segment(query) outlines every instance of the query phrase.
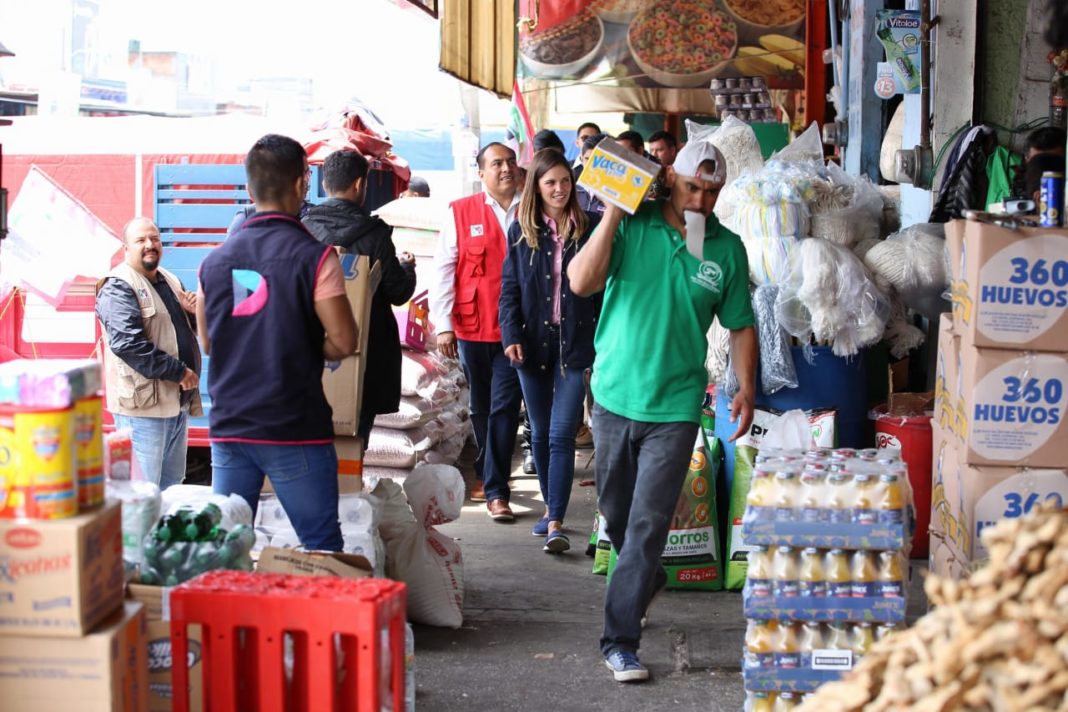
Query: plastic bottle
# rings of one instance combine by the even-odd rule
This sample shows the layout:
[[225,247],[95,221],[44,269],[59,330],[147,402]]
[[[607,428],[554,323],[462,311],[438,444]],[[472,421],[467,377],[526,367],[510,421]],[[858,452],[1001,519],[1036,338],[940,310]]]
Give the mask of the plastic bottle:
[[881,551],[878,556],[878,579],[877,596],[884,598],[903,598],[905,591],[905,575],[906,565],[903,553],[896,551]]
[[876,501],[878,523],[896,525],[904,522],[905,498],[904,486],[900,476],[891,472],[880,475]]
[[783,466],[776,475],[775,520],[779,522],[790,522],[798,520],[800,497],[800,490],[799,479],[795,468],[788,466]]
[[774,697],[774,693],[747,691],[746,693],[745,712],[773,712],[775,703]]
[[[868,653],[875,641],[874,632],[872,625],[866,621],[858,624],[854,625],[852,633],[852,649],[856,658],[862,657]],[[857,662],[855,658],[854,664]]]
[[815,548],[810,547],[803,550],[800,557],[799,576],[799,596],[803,598],[826,598],[828,594],[828,585],[825,573],[822,552]]
[[851,589],[853,598],[862,598],[875,596],[877,585],[877,567],[874,554],[866,550],[858,550],[853,554],[852,569],[852,580]]
[[797,669],[800,665],[800,651],[798,631],[799,625],[788,621],[780,621],[778,626],[779,632],[775,648],[774,661],[775,669]]
[[853,493],[851,489],[851,476],[844,471],[830,473],[826,480],[826,487],[827,491],[826,500],[827,505],[825,521],[834,524],[843,524],[851,522],[852,516]]
[[832,459],[843,460],[850,460],[856,458],[856,450],[849,448],[837,448],[833,450],[831,455]]
[[874,462],[880,457],[880,450],[873,448],[867,448],[857,451],[857,458],[867,462]]
[[858,472],[853,479],[854,500],[852,510],[851,519],[854,524],[871,525],[877,523],[876,500],[876,486],[877,481],[871,474],[864,472]]
[[840,622],[835,622],[830,624],[828,631],[825,637],[825,648],[836,650],[852,650],[851,636],[847,624]]
[[772,595],[772,556],[767,547],[759,546],[748,552],[747,586],[749,595],[755,597],[767,597]]
[[745,517],[746,521],[768,521],[772,519],[775,493],[775,480],[773,470],[766,465],[759,465],[754,470],[749,491],[746,498],[746,510]]
[[800,521],[806,523],[819,523],[823,515],[826,490],[823,471],[811,466],[806,466],[799,479],[800,517]]
[[834,549],[829,552],[825,572],[825,577],[827,581],[829,596],[833,598],[852,598],[852,572],[848,555],[844,550]]
[[772,581],[773,595],[782,598],[797,598],[799,593],[798,561],[793,550],[785,546],[780,546],[775,551],[772,562]]
[[772,711],[777,712],[794,709],[799,705],[795,693],[789,691],[785,691],[779,693]]
[[812,665],[812,661],[813,651],[826,648],[825,637],[823,627],[819,622],[813,621],[808,621],[803,624],[799,639],[800,661],[800,667],[803,669],[810,669]]
[[771,669],[774,665],[774,649],[778,635],[777,626],[774,621],[749,620],[747,624],[745,642],[746,650],[745,661],[746,667],[754,669]]

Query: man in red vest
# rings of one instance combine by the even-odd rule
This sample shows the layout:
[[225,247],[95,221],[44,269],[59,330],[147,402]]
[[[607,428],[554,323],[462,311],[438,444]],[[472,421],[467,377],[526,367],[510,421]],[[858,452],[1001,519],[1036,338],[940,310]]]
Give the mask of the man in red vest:
[[502,266],[507,251],[506,234],[515,220],[520,200],[520,181],[515,152],[501,143],[489,143],[476,155],[484,191],[450,203],[449,216],[444,220],[435,262],[436,275],[431,294],[431,313],[442,355],[460,359],[470,390],[470,415],[479,452],[475,462],[476,475],[481,479],[490,516],[496,521],[511,522],[515,518],[509,506],[511,462],[517,433],[521,393],[517,374],[502,349],[498,313]]

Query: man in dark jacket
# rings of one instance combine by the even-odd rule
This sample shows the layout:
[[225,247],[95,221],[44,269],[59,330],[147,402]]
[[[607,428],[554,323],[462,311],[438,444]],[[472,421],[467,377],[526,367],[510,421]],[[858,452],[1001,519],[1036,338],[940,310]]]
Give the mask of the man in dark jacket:
[[342,248],[346,252],[367,256],[381,265],[381,281],[372,299],[368,337],[367,361],[358,436],[367,441],[375,415],[395,412],[399,409],[401,374],[401,358],[398,326],[391,305],[403,305],[412,297],[416,286],[415,257],[405,251],[398,257],[392,238],[392,227],[363,209],[367,189],[368,161],[356,151],[342,150],[328,156],[323,165],[323,185],[330,198],[321,204],[310,207],[302,219],[309,231],[321,242]]

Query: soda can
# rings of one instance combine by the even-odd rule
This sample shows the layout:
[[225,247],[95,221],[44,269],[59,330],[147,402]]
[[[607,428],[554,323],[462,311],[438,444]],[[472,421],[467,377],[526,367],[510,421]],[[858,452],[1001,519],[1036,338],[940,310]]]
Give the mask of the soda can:
[[1045,171],[1042,175],[1040,185],[1040,226],[1045,227],[1061,227],[1063,223],[1064,193],[1064,172]]

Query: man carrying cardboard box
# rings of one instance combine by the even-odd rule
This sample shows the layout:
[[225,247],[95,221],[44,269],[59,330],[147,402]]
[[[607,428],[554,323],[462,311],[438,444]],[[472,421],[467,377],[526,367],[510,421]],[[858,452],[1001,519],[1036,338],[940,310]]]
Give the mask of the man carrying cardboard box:
[[489,143],[478,153],[477,161],[484,191],[451,203],[441,231],[435,263],[437,274],[431,293],[431,312],[441,353],[448,358],[459,358],[469,385],[470,415],[478,450],[475,466],[476,475],[483,487],[489,513],[495,521],[512,522],[515,516],[509,506],[511,461],[517,434],[521,392],[518,377],[503,349],[498,318],[498,304],[503,264],[507,250],[506,236],[515,218],[520,199],[519,174],[514,151],[500,143]]
[[[595,338],[596,357],[592,383],[598,507],[606,520],[608,536],[619,552],[618,564],[606,590],[601,651],[617,682],[648,680],[649,672],[638,660],[642,618],[653,597],[668,581],[660,561],[699,427],[701,405],[708,378],[704,366],[706,334],[715,315],[731,333],[731,358],[741,387],[731,407],[732,420],[739,424],[733,439],[749,431],[754,411],[755,377],[758,348],[749,293],[747,255],[739,237],[721,226],[712,213],[726,175],[726,161],[716,148],[707,142],[690,142],[666,171],[671,185],[671,199],[643,202],[632,217],[611,204],[588,242],[569,264],[568,274],[573,292],[584,297],[605,289],[604,302]],[[687,223],[692,223],[700,244],[701,258],[687,251]]]
[[397,253],[392,238],[392,227],[366,212],[364,205],[367,190],[368,160],[356,151],[342,150],[329,155],[323,165],[323,185],[331,198],[308,210],[302,221],[314,237],[324,243],[338,247],[346,252],[370,257],[372,263],[379,262],[382,276],[371,302],[364,384],[357,436],[367,443],[376,415],[396,412],[400,405],[402,356],[397,322],[391,307],[404,305],[413,295],[416,285],[415,258],[410,252]]
[[257,210],[230,239],[209,254],[200,268],[200,294],[197,305],[198,329],[203,349],[212,356],[209,390],[213,403],[210,415],[214,492],[242,495],[255,510],[267,474],[305,548],[340,551],[343,543],[338,518],[338,465],[331,412],[322,386],[323,359],[341,360],[355,351],[358,343],[357,328],[346,293],[340,262],[334,249],[317,241],[297,219],[310,178],[305,150],[292,138],[270,134],[255,142],[245,160],[248,188]]

